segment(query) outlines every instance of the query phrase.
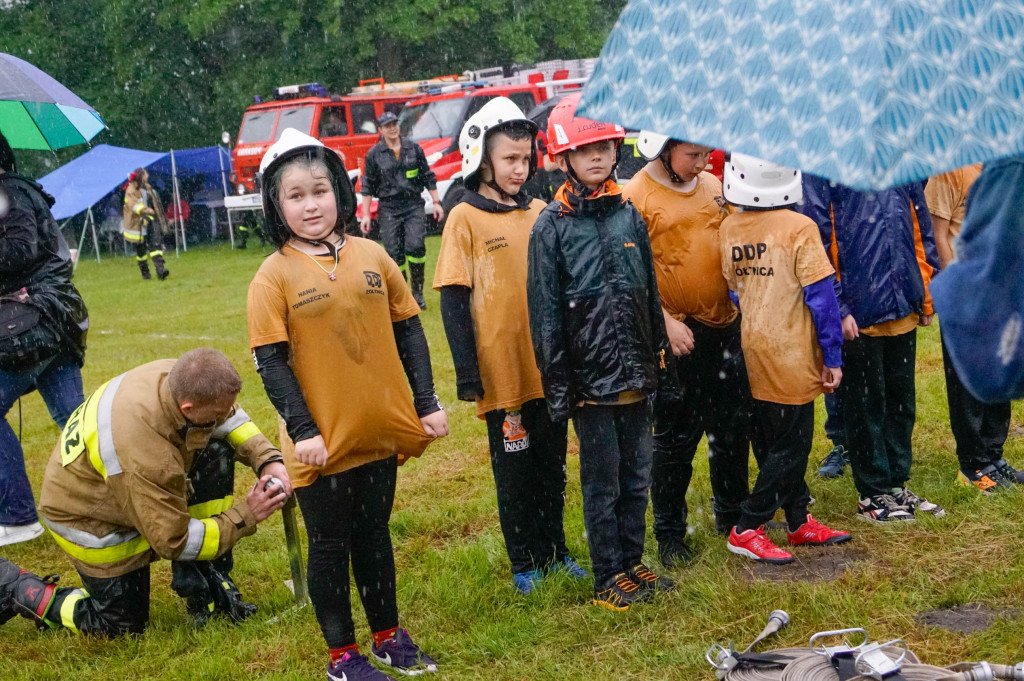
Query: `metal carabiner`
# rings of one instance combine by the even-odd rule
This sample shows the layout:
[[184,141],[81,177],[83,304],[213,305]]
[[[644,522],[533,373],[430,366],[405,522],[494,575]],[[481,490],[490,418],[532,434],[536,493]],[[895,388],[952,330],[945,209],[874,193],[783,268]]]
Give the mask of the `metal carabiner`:
[[[869,642],[869,637],[865,629],[861,628],[849,628],[845,629],[824,631],[812,635],[809,641],[809,649],[816,654],[830,658],[836,654],[841,653],[850,653],[865,647]],[[815,643],[818,639],[835,637],[848,635],[849,634],[859,634],[863,636],[863,640],[855,646],[852,646],[844,640],[843,644],[835,646],[827,646],[823,644],[816,647]]]

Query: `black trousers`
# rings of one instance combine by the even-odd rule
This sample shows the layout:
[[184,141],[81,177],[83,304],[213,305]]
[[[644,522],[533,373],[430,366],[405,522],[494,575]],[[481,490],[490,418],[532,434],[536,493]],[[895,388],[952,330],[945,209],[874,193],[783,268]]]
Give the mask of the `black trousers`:
[[[78,588],[59,588],[46,619],[72,627],[83,633],[111,636],[142,632],[148,622],[150,595],[150,569],[148,565],[123,575],[107,578],[90,577],[79,572],[86,597]],[[213,439],[204,450],[197,453],[188,476],[192,489],[187,502],[191,511],[196,511],[199,505],[226,499],[232,495],[234,483],[234,451],[225,441]],[[229,574],[233,565],[232,553],[228,551],[212,561],[173,561],[172,566],[172,588],[187,601],[212,602],[210,587],[202,572],[202,565],[210,565],[225,575]],[[73,599],[66,609],[69,613],[62,613],[62,607],[68,597]],[[199,517],[209,517],[216,513],[199,513]],[[70,615],[71,621],[65,619],[64,614]]]
[[498,409],[485,413],[493,474],[495,482],[500,523],[513,573],[546,569],[568,557],[563,526],[566,476],[567,422],[552,423],[543,398],[524,403],[518,413]]
[[654,448],[651,488],[655,535],[659,542],[685,539],[688,509],[685,496],[692,477],[693,459],[701,439],[706,433],[708,439],[710,480],[713,494],[716,525],[722,524],[726,532],[739,520],[741,505],[748,493],[748,468],[751,397],[740,341],[740,322],[738,318],[725,328],[710,327],[694,319],[684,320],[695,336],[692,353],[674,359],[682,397],[681,403],[670,410],[657,409],[655,413]]
[[580,471],[584,518],[594,577],[595,591],[605,588],[612,577],[640,563],[642,559],[646,527],[646,512],[650,482],[653,444],[651,407],[647,401],[624,405],[584,405],[576,409],[573,419],[580,446]]
[[845,341],[843,347],[843,379],[840,390],[840,398],[854,483],[861,497],[892,493],[893,488],[902,488],[910,476],[912,457],[911,437],[915,421],[915,385],[916,329],[902,335],[874,337],[861,334],[858,338]]
[[400,267],[404,266],[407,258],[413,263],[423,263],[426,253],[424,240],[425,232],[425,221],[424,204],[420,196],[408,198],[385,199],[378,202],[378,220],[381,242],[388,254]]
[[814,421],[814,401],[801,405],[786,405],[758,400],[754,400],[754,424],[752,441],[759,465],[758,477],[749,496],[743,504],[739,525],[744,530],[759,527],[769,520],[779,508],[783,509],[791,530],[805,522],[810,494],[804,478],[813,441]]
[[395,567],[389,524],[396,484],[397,457],[391,457],[318,479],[313,484],[295,490],[308,533],[308,580],[309,594],[326,643],[332,649],[354,644],[356,639],[351,610],[349,563],[372,633],[398,626]]
[[834,447],[840,446],[847,449],[845,427],[840,399],[841,389],[824,395],[824,402],[826,413],[824,428],[826,435]]
[[1011,402],[991,403],[981,402],[968,391],[959,378],[952,363],[943,339],[942,347],[946,389],[951,428],[956,442],[956,451],[960,469],[967,473],[972,473],[1002,458],[1004,444],[1008,434],[1011,416]]

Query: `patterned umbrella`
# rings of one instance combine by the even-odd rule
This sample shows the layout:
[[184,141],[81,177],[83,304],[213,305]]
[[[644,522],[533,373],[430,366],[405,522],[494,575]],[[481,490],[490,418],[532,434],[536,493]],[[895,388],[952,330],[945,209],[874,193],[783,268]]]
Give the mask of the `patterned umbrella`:
[[106,127],[98,113],[72,92],[44,72],[29,63],[8,54],[0,53],[0,130],[13,148],[42,150],[62,148],[87,142]]
[[604,47],[599,64],[584,91],[581,113],[587,117],[665,133],[675,138],[753,155],[819,175],[859,189],[879,189],[920,179],[977,161],[986,161],[1024,152],[1024,1],[1013,0],[630,0]]

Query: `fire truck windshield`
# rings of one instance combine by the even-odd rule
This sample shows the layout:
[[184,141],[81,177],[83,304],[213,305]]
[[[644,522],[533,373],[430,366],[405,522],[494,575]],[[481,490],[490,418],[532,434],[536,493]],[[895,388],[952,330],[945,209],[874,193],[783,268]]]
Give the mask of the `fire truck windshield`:
[[250,112],[245,114],[237,141],[239,144],[261,142],[270,139],[277,114],[276,110],[258,111]]
[[466,98],[458,98],[438,100],[413,106],[406,106],[400,114],[399,125],[402,136],[415,141],[421,141],[449,137],[453,137],[458,134],[462,111],[466,103]]
[[274,140],[279,139],[281,135],[286,128],[292,128],[309,135],[314,111],[314,107],[308,106],[291,109],[282,110]]

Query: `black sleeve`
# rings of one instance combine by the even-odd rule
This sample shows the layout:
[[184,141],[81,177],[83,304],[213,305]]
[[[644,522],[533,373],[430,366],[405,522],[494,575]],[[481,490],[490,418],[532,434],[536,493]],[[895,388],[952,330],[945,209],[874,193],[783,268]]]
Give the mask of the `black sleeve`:
[[417,159],[417,165],[419,170],[418,177],[423,188],[427,190],[436,190],[436,175],[430,168],[423,150],[419,144],[415,144]]
[[365,156],[362,172],[362,181],[360,193],[364,196],[376,196],[379,189],[379,170],[373,150],[374,146]]
[[39,229],[35,209],[30,199],[19,189],[12,186],[13,182],[5,183],[0,190],[4,192],[7,200],[7,212],[0,221],[0,272],[18,275],[26,272],[37,259],[39,251]]
[[288,362],[289,352],[288,342],[283,341],[276,343],[255,347],[253,351],[254,360],[268,397],[277,411],[285,421],[287,432],[293,443],[320,435],[318,427],[310,413],[299,384]]
[[441,406],[435,393],[428,345],[418,315],[392,324],[396,343],[401,361],[413,392],[415,409],[419,418],[441,410]]
[[440,288],[440,304],[443,323],[453,360],[456,375],[458,400],[475,401],[485,396],[480,376],[475,335],[470,305],[471,289],[467,286],[451,285]]

